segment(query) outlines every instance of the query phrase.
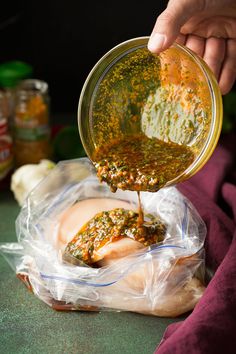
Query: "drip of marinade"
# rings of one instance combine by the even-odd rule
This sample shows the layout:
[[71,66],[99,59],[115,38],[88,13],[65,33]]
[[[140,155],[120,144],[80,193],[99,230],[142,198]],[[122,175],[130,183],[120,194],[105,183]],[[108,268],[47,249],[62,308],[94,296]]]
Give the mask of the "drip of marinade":
[[99,249],[109,243],[118,241],[126,236],[136,241],[141,242],[145,246],[157,243],[163,240],[166,230],[166,226],[161,220],[150,215],[144,215],[140,195],[140,191],[156,192],[157,191],[186,170],[190,166],[194,159],[194,155],[192,151],[189,147],[174,143],[161,141],[155,138],[149,138],[143,134],[137,134],[139,135],[127,136],[121,139],[117,139],[106,145],[96,150],[93,159],[100,181],[105,181],[114,193],[118,187],[119,189],[137,191],[138,197],[138,212],[119,208],[99,213],[87,223],[82,228],[67,246],[64,255],[75,258],[89,265],[96,263],[99,259]]
[[137,192],[138,198],[138,216],[137,223],[138,227],[142,226],[144,222],[144,214],[142,206],[140,193],[139,191]]
[[109,143],[104,145],[96,150],[93,158],[99,179],[107,183],[110,187],[111,191],[115,192],[119,188],[126,190],[138,191],[139,214],[138,221],[138,226],[143,225],[144,221],[144,215],[141,203],[140,195],[140,191],[156,192],[157,191],[186,170],[190,166],[194,159],[194,155],[190,147],[181,145],[171,142],[165,142],[155,138],[148,138],[145,134],[141,134],[126,136],[120,139],[115,139]]

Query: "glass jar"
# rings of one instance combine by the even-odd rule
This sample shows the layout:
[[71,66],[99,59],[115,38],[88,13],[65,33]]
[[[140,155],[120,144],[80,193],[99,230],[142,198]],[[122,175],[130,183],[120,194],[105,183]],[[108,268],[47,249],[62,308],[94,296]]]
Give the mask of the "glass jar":
[[194,154],[194,160],[187,169],[179,174],[165,185],[173,185],[190,177],[200,169],[210,157],[216,146],[221,131],[222,121],[222,99],[216,79],[204,61],[189,49],[176,43],[170,48],[158,55],[149,52],[147,48],[148,37],[141,37],[124,42],[112,49],[101,58],[91,71],[85,83],[81,93],[78,109],[78,121],[81,140],[88,155],[92,161],[95,150],[112,140],[133,134],[143,133],[150,138],[154,137],[167,142],[171,142],[191,147]]
[[31,163],[38,163],[42,159],[50,157],[50,149],[49,140],[50,136],[49,113],[49,102],[48,87],[47,83],[39,80],[32,79],[28,80],[23,80],[16,90],[16,98],[14,116],[14,146],[16,165],[18,166]]
[[12,133],[13,127],[13,119],[15,100],[15,90],[18,84],[23,80],[32,77],[33,70],[32,66],[24,62],[20,61],[14,61],[10,61],[6,62],[0,64],[0,85],[5,95],[7,107],[7,112],[6,116],[8,117],[8,127]]

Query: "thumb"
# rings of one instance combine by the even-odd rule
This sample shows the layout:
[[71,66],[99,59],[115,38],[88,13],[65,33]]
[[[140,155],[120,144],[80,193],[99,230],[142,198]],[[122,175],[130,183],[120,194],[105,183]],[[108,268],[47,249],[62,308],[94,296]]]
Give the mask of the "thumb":
[[151,52],[158,53],[168,48],[175,40],[178,36],[180,32],[181,27],[195,14],[203,10],[204,8],[204,1],[194,0],[170,0],[166,9],[166,10],[161,13],[156,22],[152,33],[148,43],[148,48]]

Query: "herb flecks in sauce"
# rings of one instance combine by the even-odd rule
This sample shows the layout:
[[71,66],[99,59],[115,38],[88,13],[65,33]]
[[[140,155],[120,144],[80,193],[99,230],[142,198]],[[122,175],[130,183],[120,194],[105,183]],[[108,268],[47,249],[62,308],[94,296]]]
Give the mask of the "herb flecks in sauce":
[[110,186],[111,190],[115,192],[117,188],[125,190],[142,191],[156,192],[170,181],[182,173],[190,166],[194,159],[194,154],[188,146],[180,145],[175,143],[162,141],[156,138],[149,138],[143,134],[137,134],[114,140],[112,142],[97,149],[93,157],[98,176],[100,181],[104,181]]
[[144,219],[144,223],[141,225],[138,224],[138,213],[131,210],[127,210],[122,208],[117,208],[110,211],[105,211],[97,214],[90,220],[86,223],[67,246],[65,250],[65,255],[68,254],[71,256],[76,258],[89,265],[99,260],[97,252],[102,247],[109,243],[117,241],[123,238],[128,237],[140,242],[145,246],[155,244],[163,240],[166,230],[166,226],[159,219],[151,217],[148,221]]

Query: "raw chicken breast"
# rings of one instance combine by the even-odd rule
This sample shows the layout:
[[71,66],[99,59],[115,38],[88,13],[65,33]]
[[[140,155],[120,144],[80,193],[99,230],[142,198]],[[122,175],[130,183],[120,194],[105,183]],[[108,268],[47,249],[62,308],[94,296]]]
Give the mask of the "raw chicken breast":
[[[155,286],[149,289],[148,283],[151,281],[145,281],[146,277],[140,277],[140,288],[137,287],[137,281],[136,286],[132,286],[130,282],[132,279],[132,274],[126,278],[129,278],[129,286],[128,288],[124,278],[115,286],[108,289],[104,289],[100,296],[102,300],[102,307],[105,307],[118,310],[128,311],[151,315],[162,317],[176,317],[187,312],[192,310],[201,298],[205,289],[200,280],[194,277],[190,279],[184,284],[180,284],[176,291],[168,293],[167,291],[159,293],[155,290]],[[145,291],[142,292],[144,284],[146,286]]]
[[59,221],[58,238],[59,243],[62,249],[70,242],[79,230],[92,218],[98,213],[107,210],[111,210],[115,208],[123,208],[129,210],[135,210],[134,205],[128,202],[122,200],[106,198],[93,198],[80,201],[65,211],[62,215]]
[[[200,280],[193,276],[202,263],[197,254],[192,256],[183,258],[172,264],[163,262],[163,257],[160,256],[160,261],[156,259],[148,257],[144,260],[142,264],[137,264],[132,271],[111,287],[106,289],[101,295],[103,302],[103,306],[115,309],[119,309],[164,317],[176,317],[193,309],[203,294],[205,289]],[[122,260],[114,260],[103,261],[103,265],[113,265],[116,261],[117,267]]]
[[[144,261],[132,267],[130,271],[113,285],[96,289],[99,293],[96,303],[97,308],[101,307],[120,310],[131,311],[165,317],[175,317],[188,311],[192,310],[202,295],[204,290],[202,283],[194,276],[196,272],[201,265],[201,259],[196,255],[176,260],[173,254],[172,261],[162,261],[166,259],[160,253],[160,257],[153,257],[149,253]],[[61,248],[64,249],[68,242],[70,242],[81,227],[99,212],[116,208],[133,209],[132,205],[125,201],[103,198],[105,199],[91,199],[80,201],[66,211],[61,217],[58,232],[58,236]],[[123,257],[130,255],[144,248],[143,244],[128,237],[126,237],[113,242],[108,243],[101,247],[97,253],[98,266],[110,266],[120,270],[126,261]],[[91,306],[91,302],[84,301],[85,308]]]
[[[64,232],[67,228],[68,224],[73,232],[77,228],[73,238],[68,243],[63,254],[63,259],[74,264],[79,264],[83,263],[89,265],[96,263],[101,260],[106,260],[124,257],[129,254],[148,245],[155,244],[163,240],[166,231],[166,227],[160,219],[156,218],[155,221],[145,221],[140,223],[139,218],[139,213],[134,210],[130,210],[130,205],[129,203],[113,199],[90,199],[90,200],[79,202],[71,208],[63,215],[59,231],[61,240],[71,237],[71,232]],[[88,213],[85,208],[92,203]],[[91,216],[97,209],[99,212]],[[116,206],[114,209],[111,205]],[[84,223],[81,227],[82,220]],[[117,207],[118,205],[123,207]],[[77,220],[80,220],[79,224]]]

